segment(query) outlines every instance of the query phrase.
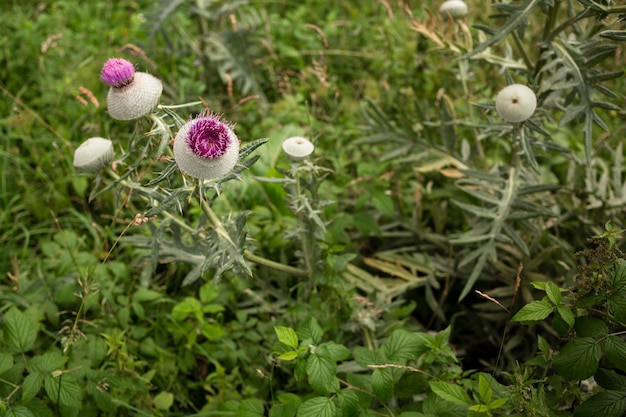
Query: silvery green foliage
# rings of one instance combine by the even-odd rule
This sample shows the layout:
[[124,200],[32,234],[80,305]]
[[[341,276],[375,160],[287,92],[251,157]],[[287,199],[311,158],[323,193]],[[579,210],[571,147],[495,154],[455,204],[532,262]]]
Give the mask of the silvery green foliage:
[[[452,268],[443,266],[439,272],[463,281],[460,298],[466,297],[479,281],[507,272],[514,282],[516,264],[529,260],[545,260],[552,247],[568,248],[570,244],[559,237],[558,228],[566,215],[558,208],[569,205],[554,203],[564,195],[570,195],[572,211],[615,207],[626,201],[622,145],[617,146],[611,162],[598,157],[596,126],[607,132],[610,126],[603,120],[608,111],[624,113],[618,105],[619,95],[610,89],[611,81],[623,75],[622,69],[606,70],[605,61],[615,55],[618,41],[626,40],[617,28],[623,25],[620,15],[626,14],[626,6],[615,6],[610,2],[578,1],[526,0],[493,4],[493,25],[474,24],[472,29],[459,22],[454,36],[447,35],[443,26],[439,32],[435,23],[417,25],[415,30],[438,46],[432,49],[456,56],[464,100],[471,92],[470,74],[473,67],[488,66],[499,68],[502,75],[499,85],[494,83],[495,93],[512,83],[527,86],[536,94],[537,108],[530,118],[513,118],[511,123],[503,122],[496,113],[495,96],[473,95],[469,114],[458,115],[450,101],[419,96],[410,105],[387,112],[371,101],[364,106],[365,136],[358,143],[370,145],[394,144],[380,159],[393,162],[398,167],[408,166],[420,173],[441,172],[443,167],[453,171],[456,189],[450,200],[463,216],[455,222],[448,220],[447,232],[456,227],[458,231],[443,236],[418,229],[415,250],[427,253],[434,260],[433,245],[454,255],[455,264]],[[554,122],[580,133],[583,149],[582,156],[553,137]],[[546,181],[549,169],[541,164],[556,157],[565,158],[569,166],[567,182]],[[495,163],[482,154],[481,141],[497,141],[502,143],[504,157]],[[543,26],[542,39],[531,38],[537,31],[536,26]],[[574,260],[568,260],[566,271],[575,271]],[[466,37],[470,34],[479,41],[474,46]],[[445,94],[454,95],[449,87]],[[535,30],[526,30],[531,23]],[[582,183],[581,189],[571,188]]]

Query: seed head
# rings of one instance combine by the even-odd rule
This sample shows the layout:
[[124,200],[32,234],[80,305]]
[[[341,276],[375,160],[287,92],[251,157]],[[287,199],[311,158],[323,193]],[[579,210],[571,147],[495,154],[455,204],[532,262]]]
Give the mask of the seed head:
[[73,166],[76,168],[85,172],[94,173],[107,166],[114,159],[114,152],[113,145],[111,140],[99,137],[92,137],[83,142],[74,152]]
[[532,116],[537,106],[537,99],[535,94],[531,89],[524,85],[518,84],[512,84],[502,89],[496,96],[496,112],[506,121],[512,123],[518,123],[526,120]]
[[443,2],[439,9],[440,14],[445,18],[451,17],[457,19],[467,15],[468,11],[468,7],[466,3],[462,0],[450,0]]
[[314,152],[314,144],[307,139],[303,137],[290,137],[283,142],[282,146],[283,150],[288,157],[293,161],[301,161],[305,159]]

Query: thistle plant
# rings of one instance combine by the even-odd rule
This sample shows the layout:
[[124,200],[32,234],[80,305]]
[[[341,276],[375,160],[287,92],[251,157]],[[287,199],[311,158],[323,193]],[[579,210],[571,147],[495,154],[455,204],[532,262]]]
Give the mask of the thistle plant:
[[[148,286],[159,260],[171,260],[195,265],[180,284],[191,285],[211,270],[213,279],[218,279],[226,272],[252,276],[251,262],[297,275],[308,275],[308,272],[260,257],[246,249],[245,213],[227,215],[222,219],[213,211],[212,204],[219,196],[223,183],[240,178],[240,173],[254,163],[259,158],[250,154],[267,141],[263,139],[242,145],[231,123],[206,108],[185,121],[177,114],[176,110],[199,105],[199,102],[168,106],[157,104],[163,87],[155,77],[134,71],[134,67],[129,61],[114,58],[106,62],[99,77],[111,87],[108,97],[109,112],[112,117],[123,120],[148,117],[154,125],[147,135],[149,141],[142,145],[138,137],[131,138],[127,151],[113,163],[114,169],[108,169],[98,173],[91,199],[108,190],[114,189],[122,196],[124,188],[141,200],[144,207],[131,224],[149,223],[152,237],[136,235],[123,237],[122,241],[148,250],[149,261],[142,274],[142,282]],[[75,165],[84,171],[97,172],[112,159],[112,144],[93,139],[75,152]],[[202,214],[194,226],[184,213],[198,208]],[[145,174],[144,160],[152,161],[147,169],[158,170],[157,164],[166,163],[158,175]],[[153,146],[151,139],[160,138],[157,146]],[[92,152],[86,157],[87,145]],[[179,184],[171,188],[165,184]],[[174,232],[166,237],[168,231]]]

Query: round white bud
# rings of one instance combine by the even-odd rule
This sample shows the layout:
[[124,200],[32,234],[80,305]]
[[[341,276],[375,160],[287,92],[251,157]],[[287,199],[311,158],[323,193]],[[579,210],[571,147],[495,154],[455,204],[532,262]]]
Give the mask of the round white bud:
[[502,89],[497,95],[495,104],[497,113],[506,121],[512,123],[516,123],[524,121],[532,116],[537,106],[537,99],[535,94],[531,89],[524,85],[518,84],[512,84]]

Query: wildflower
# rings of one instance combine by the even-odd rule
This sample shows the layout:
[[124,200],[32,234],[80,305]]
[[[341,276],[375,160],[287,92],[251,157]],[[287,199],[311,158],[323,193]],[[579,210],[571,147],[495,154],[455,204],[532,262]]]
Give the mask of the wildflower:
[[149,114],[157,105],[161,95],[163,87],[161,81],[149,74],[141,72],[136,72],[133,64],[126,60],[118,58],[110,58],[104,65],[100,74],[100,79],[111,87],[107,96],[108,112],[114,119],[121,120],[133,120]]
[[531,117],[536,108],[537,100],[535,93],[531,89],[524,85],[518,84],[513,84],[504,88],[497,94],[495,106],[498,113],[505,121],[512,123],[516,123],[524,121]]
[[219,116],[208,112],[204,112],[183,125],[177,134],[173,145],[174,157],[179,168],[182,172],[196,178],[205,179],[212,179],[225,175],[233,169],[238,160],[240,143],[231,125],[221,120]]
[[98,171],[108,165],[114,159],[114,150],[111,140],[99,137],[92,137],[83,142],[74,152],[73,166],[78,169],[87,172],[93,173]]
[[314,152],[314,145],[307,139],[303,137],[292,137],[285,140],[282,145],[283,150],[288,157],[293,161],[300,161],[305,159]]
[[440,14],[445,18],[449,16],[455,19],[460,18],[468,14],[468,6],[464,1],[460,0],[448,0],[441,5],[439,9]]

